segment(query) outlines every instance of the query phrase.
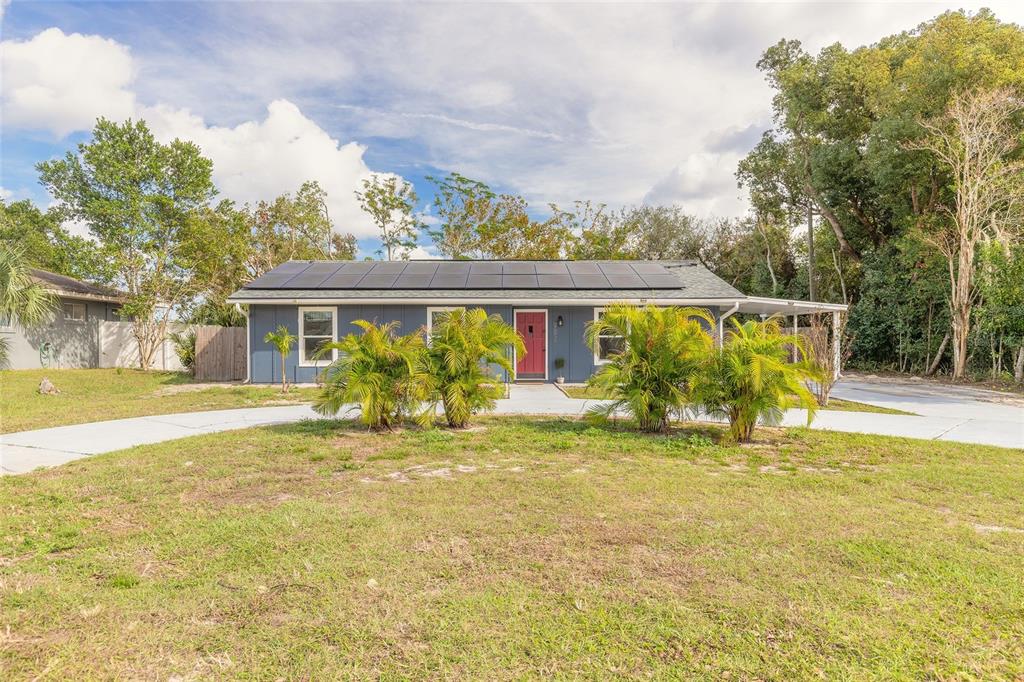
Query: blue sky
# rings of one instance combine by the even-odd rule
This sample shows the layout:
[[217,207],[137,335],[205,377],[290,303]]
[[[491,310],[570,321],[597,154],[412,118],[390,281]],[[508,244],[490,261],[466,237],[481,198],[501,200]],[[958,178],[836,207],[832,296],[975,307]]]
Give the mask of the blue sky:
[[[243,202],[269,198],[315,178],[328,189],[337,230],[356,233],[367,256],[376,249],[374,238],[351,193],[371,173],[396,173],[414,183],[426,206],[432,193],[424,176],[455,170],[526,197],[539,215],[549,203],[588,199],[612,204],[675,203],[698,215],[741,215],[747,208],[733,176],[736,163],[771,123],[770,92],[754,66],[761,51],[781,38],[798,38],[812,51],[837,41],[853,47],[912,27],[951,6],[977,7],[970,3],[800,3],[558,4],[407,4],[191,2],[99,3],[14,2],[5,6],[2,27],[3,73],[0,184],[4,197],[51,203],[37,182],[34,163],[63,153],[85,138],[96,116],[145,118],[160,138],[193,138],[213,160],[220,194]],[[1004,20],[1024,22],[1024,3],[986,3]]]

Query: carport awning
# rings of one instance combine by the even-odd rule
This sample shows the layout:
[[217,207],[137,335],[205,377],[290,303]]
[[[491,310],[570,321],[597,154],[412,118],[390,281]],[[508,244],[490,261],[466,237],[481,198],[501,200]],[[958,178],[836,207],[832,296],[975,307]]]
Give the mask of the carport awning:
[[777,314],[786,316],[823,313],[845,312],[848,308],[846,304],[841,304],[758,297],[747,297],[736,301],[738,306],[736,312],[769,316]]

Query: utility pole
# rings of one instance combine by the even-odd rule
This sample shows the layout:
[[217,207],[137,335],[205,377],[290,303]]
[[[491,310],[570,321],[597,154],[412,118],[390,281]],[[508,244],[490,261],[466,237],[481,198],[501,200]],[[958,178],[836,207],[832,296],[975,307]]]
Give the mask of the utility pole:
[[813,223],[814,208],[808,204],[807,213],[808,247],[808,267],[809,301],[816,301],[815,262]]

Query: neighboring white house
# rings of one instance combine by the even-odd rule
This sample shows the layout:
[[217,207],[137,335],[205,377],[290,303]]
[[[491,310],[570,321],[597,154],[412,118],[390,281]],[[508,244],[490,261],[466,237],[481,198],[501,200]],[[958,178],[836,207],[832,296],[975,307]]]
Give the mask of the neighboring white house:
[[8,369],[25,369],[49,367],[60,368],[87,368],[100,366],[101,352],[101,322],[116,322],[123,299],[123,292],[104,286],[90,283],[40,269],[33,269],[29,271],[34,280],[57,296],[58,304],[49,322],[30,329],[22,328],[16,320],[0,318],[0,334],[8,340]]

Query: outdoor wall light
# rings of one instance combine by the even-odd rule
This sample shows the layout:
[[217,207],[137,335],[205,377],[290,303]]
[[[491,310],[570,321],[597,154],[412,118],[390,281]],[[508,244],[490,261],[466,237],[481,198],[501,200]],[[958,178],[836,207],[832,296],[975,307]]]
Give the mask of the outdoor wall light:
[[558,315],[557,318],[556,323],[558,327],[562,327],[564,324],[564,320],[562,315]]

